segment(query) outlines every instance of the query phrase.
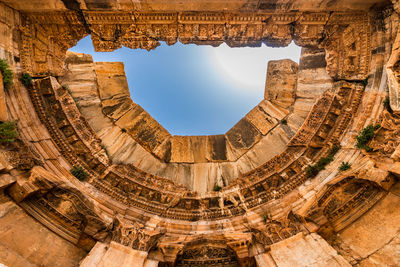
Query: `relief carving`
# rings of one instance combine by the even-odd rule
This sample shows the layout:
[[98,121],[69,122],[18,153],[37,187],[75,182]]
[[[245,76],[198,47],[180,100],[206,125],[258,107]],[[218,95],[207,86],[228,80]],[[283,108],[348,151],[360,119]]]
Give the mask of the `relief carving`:
[[112,240],[126,246],[130,247],[134,249],[148,252],[157,242],[159,238],[163,235],[163,232],[145,229],[143,225],[139,223],[133,222],[126,223],[121,220],[123,219],[115,219],[113,229],[112,236]]

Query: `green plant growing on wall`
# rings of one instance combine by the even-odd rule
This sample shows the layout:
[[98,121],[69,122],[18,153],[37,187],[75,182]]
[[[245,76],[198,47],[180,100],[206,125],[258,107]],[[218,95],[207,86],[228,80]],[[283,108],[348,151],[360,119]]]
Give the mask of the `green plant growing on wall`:
[[72,92],[69,87],[68,85],[62,85],[62,88],[65,90],[72,96]]
[[74,166],[70,171],[70,173],[74,176],[79,180],[82,181],[86,179],[89,175],[81,166]]
[[342,162],[338,169],[340,170],[338,171],[345,171],[351,168],[351,164],[347,162]]
[[264,217],[263,215],[264,222],[267,222],[269,220],[269,216],[268,212],[265,212]]
[[7,143],[14,142],[15,140],[18,136],[17,127],[15,123],[13,122],[8,121],[0,123],[0,143]]
[[337,145],[333,145],[328,155],[328,156],[320,158],[316,164],[307,166],[306,171],[308,177],[315,177],[320,171],[325,169],[326,166],[334,160],[334,156],[338,151],[340,148],[341,147]]
[[214,184],[213,191],[217,192],[222,190],[222,187],[216,184]]
[[9,67],[9,66],[6,60],[2,59],[0,59],[0,70],[3,77],[3,84],[5,89],[9,89],[13,82],[13,74]]
[[23,73],[25,74],[22,74],[21,78],[21,82],[27,87],[29,87],[32,83],[32,77],[27,73]]
[[105,152],[107,156],[108,158],[109,156],[109,154],[107,149],[105,145],[103,144],[101,144],[101,147]]
[[391,113],[392,115],[393,111],[390,105],[390,98],[387,96],[383,102],[383,105],[386,110],[390,113]]
[[356,146],[357,148],[366,150],[368,152],[372,151],[372,148],[367,145],[373,138],[375,135],[375,133],[374,132],[382,126],[378,125],[380,124],[374,125],[371,124],[364,128],[363,128],[359,135],[356,138],[357,141]]

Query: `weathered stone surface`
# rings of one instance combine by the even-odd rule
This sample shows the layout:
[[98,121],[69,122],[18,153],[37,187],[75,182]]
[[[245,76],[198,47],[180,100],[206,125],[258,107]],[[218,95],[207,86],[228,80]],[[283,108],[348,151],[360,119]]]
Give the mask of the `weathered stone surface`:
[[5,208],[7,211],[0,212],[0,223],[2,226],[0,229],[0,246],[7,249],[6,251],[0,250],[0,262],[8,266],[20,266],[20,262],[26,263],[30,266],[77,266],[80,260],[86,255],[85,251],[79,248],[57,235],[25,213],[21,208],[9,202],[0,203],[0,210]]
[[0,174],[0,190],[4,189],[4,188],[8,187],[17,181],[16,177],[9,174]]
[[208,136],[208,142],[207,140],[209,154],[209,158],[207,158],[211,161],[223,161],[227,159],[227,149],[226,136],[224,135],[210,135],[212,136]]
[[254,145],[261,137],[261,135],[257,128],[252,125],[246,118],[244,118],[241,120],[226,133],[227,139],[234,149],[239,150],[244,150],[248,149]]
[[191,144],[190,139],[184,136],[174,136],[172,137],[171,146],[171,162],[181,162],[192,163],[194,162],[194,158],[192,152]]
[[253,124],[258,130],[261,134],[266,135],[272,128],[278,124],[278,121],[270,115],[269,114],[265,112],[263,108],[259,106],[254,107],[251,111],[244,117]]
[[322,238],[318,235],[314,233],[305,236],[300,233],[293,237],[272,245],[270,253],[277,266],[281,267],[298,266],[352,266],[341,256]]
[[0,121],[7,121],[8,119],[6,103],[5,94],[4,90],[3,81],[1,73],[0,74]]
[[[252,113],[233,135],[243,148],[234,147],[227,136],[188,137],[179,156],[193,158],[193,162],[168,162],[172,155],[170,138],[151,139],[144,130],[146,125],[152,129],[158,128],[141,110],[137,115],[124,118],[129,126],[124,133],[115,121],[135,108],[128,95],[113,87],[104,102],[108,110],[102,110],[93,64],[85,56],[67,64],[72,95],[81,107],[56,83],[46,84],[38,82],[28,90],[16,80],[15,87],[6,94],[9,119],[18,121],[20,140],[13,144],[0,146],[13,162],[13,168],[1,167],[0,172],[24,178],[29,177],[29,170],[21,170],[20,145],[25,142],[43,168],[54,176],[54,182],[67,181],[76,185],[76,195],[49,194],[40,190],[28,190],[19,197],[7,188],[5,192],[14,196],[29,213],[65,239],[80,231],[81,212],[98,211],[110,219],[120,215],[133,224],[149,231],[160,229],[166,232],[157,242],[134,243],[139,236],[136,228],[125,228],[123,234],[128,240],[119,240],[132,246],[152,248],[149,255],[140,255],[102,239],[107,245],[94,247],[92,265],[100,265],[102,260],[107,260],[105,266],[138,264],[142,266],[152,258],[164,265],[179,263],[193,255],[206,266],[217,255],[234,264],[255,267],[254,259],[273,266],[349,266],[332,248],[336,249],[353,264],[396,264],[398,256],[396,214],[397,200],[389,198],[385,205],[377,201],[386,194],[395,198],[399,193],[399,184],[390,186],[396,172],[399,118],[384,111],[382,103],[386,95],[386,77],[383,71],[398,29],[398,15],[383,1],[367,12],[373,1],[335,1],[325,2],[299,1],[279,2],[237,0],[228,2],[207,1],[162,3],[151,0],[138,3],[107,1],[62,1],[68,12],[21,14],[0,3],[0,56],[10,62],[18,78],[22,71],[37,75],[63,75],[65,51],[86,34],[91,33],[95,48],[100,51],[110,51],[120,47],[154,49],[159,41],[217,45],[225,42],[231,46],[286,45],[293,41],[307,47],[303,51],[299,69],[295,102],[285,109],[265,99],[258,107],[280,124],[273,126],[261,123],[265,117],[262,113]],[[43,231],[17,218],[16,223],[6,223],[8,237],[0,240],[1,254],[16,266],[43,265],[52,267],[56,261],[63,263],[65,255],[77,258],[85,253],[68,243],[61,246]],[[356,135],[370,123],[383,125],[371,143],[372,153],[354,147]],[[342,147],[327,166],[314,177],[309,177],[305,170],[328,156],[333,144],[341,143]],[[81,240],[72,240],[87,250],[99,236],[92,225],[86,226]],[[83,182],[68,173],[72,166],[82,166],[90,175]],[[106,86],[118,85],[122,78],[118,74],[110,83],[105,68],[102,73]],[[14,232],[12,226],[19,230],[20,224],[41,235],[33,242],[28,231]],[[99,159],[104,152],[100,145],[105,144],[114,163]],[[87,210],[78,203],[87,198],[97,204]],[[351,81],[345,86],[332,86],[331,78]],[[47,261],[49,242],[58,254]],[[338,172],[341,162],[351,162],[350,170]],[[5,218],[15,210],[4,207],[0,212]],[[115,230],[116,224],[102,228],[105,234]],[[319,231],[333,247],[328,244],[311,231]],[[308,213],[301,218],[296,215],[305,206]],[[9,202],[9,196],[0,194],[0,203]],[[219,192],[211,192],[215,184],[223,187]],[[358,6],[365,12],[346,12]],[[93,223],[97,217],[85,217],[84,221]],[[114,93],[120,94],[125,102],[113,97]],[[40,209],[46,203],[52,203],[51,208]],[[376,164],[372,166],[365,163],[372,158]],[[292,237],[297,232],[304,232],[300,238]],[[361,173],[362,165],[372,169]],[[62,266],[78,265],[75,260]],[[206,9],[218,12],[192,12]],[[46,224],[47,217],[52,218],[53,224]],[[298,225],[295,232],[288,226]],[[19,2],[6,2],[17,7]],[[325,51],[318,48],[310,47],[319,44]],[[130,11],[114,13],[116,9]],[[41,80],[55,81],[55,77]],[[71,222],[78,223],[66,228]]]
[[127,80],[125,74],[124,64],[121,62],[95,62],[95,69],[97,80],[99,87],[99,93],[102,100],[111,98],[119,96],[120,97],[125,97],[130,99],[130,95]]
[[57,0],[35,1],[27,3],[21,0],[5,0],[4,3],[18,10],[27,11],[52,11],[76,8],[72,3],[81,3],[80,8],[86,8],[90,10],[121,10],[130,11],[134,9],[139,9],[142,11],[183,11],[187,10],[200,11],[218,11],[223,10],[254,11],[258,10],[273,11],[280,11],[284,12],[301,10],[308,11],[318,11],[343,10],[349,11],[354,10],[368,10],[373,4],[381,2],[378,0],[354,1],[350,2],[343,0],[337,0],[327,3],[323,1],[319,0],[297,1],[293,0],[287,1],[262,1],[258,5],[248,0],[235,0],[225,1],[211,0],[199,2],[193,1],[189,1],[186,3],[176,0],[166,3],[153,0],[147,0],[140,3],[126,1],[104,0],[100,1],[92,0],[87,0],[80,2],[65,1]]
[[280,60],[278,61],[269,61],[268,65],[266,81],[265,88],[265,93],[264,98],[279,106],[283,108],[288,108],[294,103],[296,91],[298,70],[298,64],[290,60]]
[[192,148],[194,162],[207,162],[210,157],[209,155],[208,144],[208,137],[206,136],[187,136],[190,140],[191,150]]
[[[397,195],[389,194],[374,206],[374,207],[358,220],[348,227],[339,233],[340,240],[359,256],[364,259],[368,258],[376,252],[382,249],[398,235],[400,229],[398,222],[400,218],[400,211],[399,207],[400,199]],[[387,261],[392,261],[389,257]],[[379,254],[375,257],[379,257]]]

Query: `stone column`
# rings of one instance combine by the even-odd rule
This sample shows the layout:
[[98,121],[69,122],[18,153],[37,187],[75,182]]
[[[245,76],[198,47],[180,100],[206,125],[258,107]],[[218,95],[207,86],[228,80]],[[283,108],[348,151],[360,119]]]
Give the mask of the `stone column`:
[[145,263],[148,253],[144,251],[139,251],[112,241],[109,245],[104,244],[99,242],[95,245],[86,258],[81,262],[80,267],[145,267],[153,267],[158,265],[158,263],[150,260]]

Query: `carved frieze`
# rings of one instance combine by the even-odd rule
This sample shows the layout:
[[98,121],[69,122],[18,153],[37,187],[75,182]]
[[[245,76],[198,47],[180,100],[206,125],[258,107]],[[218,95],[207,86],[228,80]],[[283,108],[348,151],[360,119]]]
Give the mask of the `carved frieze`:
[[32,216],[61,236],[74,243],[78,243],[83,233],[99,240],[103,240],[108,235],[110,224],[94,212],[94,206],[79,191],[73,188],[68,188],[60,186],[56,186],[44,194],[30,197],[19,204]]
[[291,214],[290,219],[286,219],[286,220],[282,222],[268,218],[265,221],[265,226],[261,228],[251,228],[252,235],[255,242],[259,243],[267,247],[273,244],[288,238],[295,235],[304,230],[304,228],[298,219],[297,219]]
[[134,249],[148,252],[157,242],[159,238],[163,233],[159,232],[160,231],[146,230],[140,223],[132,222],[126,223],[119,219],[114,219],[114,225],[112,235],[112,240],[126,246],[130,247]]
[[[244,213],[247,209],[258,206],[269,201],[283,196],[308,179],[304,169],[310,161],[305,156],[308,150],[307,145],[311,143],[318,144],[322,151],[328,151],[331,145],[339,140],[359,103],[363,90],[357,83],[338,83],[334,91],[326,93],[322,100],[313,108],[321,110],[320,116],[308,118],[299,132],[293,139],[300,145],[288,147],[282,154],[276,156],[258,168],[236,179],[223,189],[222,194],[215,192],[210,192],[208,196],[199,197],[197,193],[187,190],[184,186],[177,185],[167,179],[148,174],[130,165],[115,165],[110,167],[106,156],[100,146],[100,142],[96,135],[79,112],[72,97],[63,88],[58,85],[54,78],[46,78],[35,83],[30,92],[34,105],[37,110],[39,117],[48,129],[64,157],[73,165],[78,164],[84,167],[91,176],[89,182],[102,192],[131,207],[139,208],[160,216],[184,220],[194,220],[222,218],[237,216]],[[299,138],[304,135],[302,128],[308,133],[307,138]],[[327,105],[324,99],[329,100]]]
[[232,47],[245,46],[259,46],[264,43],[270,46],[286,46],[293,40],[301,46],[318,45],[326,49],[329,74],[334,78],[341,79],[364,80],[369,73],[370,50],[369,37],[370,33],[369,16],[365,13],[342,13],[336,12],[331,14],[326,12],[308,13],[297,12],[287,13],[256,13],[192,12],[118,12],[84,11],[82,16],[72,11],[53,13],[48,15],[33,13],[25,14],[25,19],[21,29],[22,36],[21,49],[22,62],[26,71],[36,75],[50,74],[59,75],[64,71],[64,62],[66,50],[74,45],[87,34],[91,34],[94,47],[96,51],[112,51],[123,46],[134,49],[138,48],[151,50],[160,45],[160,41],[164,41],[169,45],[173,44],[178,40],[185,44],[193,43],[217,46],[224,42]]
[[394,158],[398,157],[394,154],[396,150],[400,145],[400,115],[396,114],[392,114],[385,109],[382,113],[381,118],[379,123],[381,127],[376,131],[374,139],[370,142],[370,146],[372,150],[380,153],[381,155]]
[[327,224],[336,231],[339,231],[355,220],[379,200],[383,195],[383,191],[375,183],[365,180],[357,179],[353,177],[348,177],[328,187],[327,189],[314,205],[310,208],[307,214],[306,219],[310,220],[320,226]]

